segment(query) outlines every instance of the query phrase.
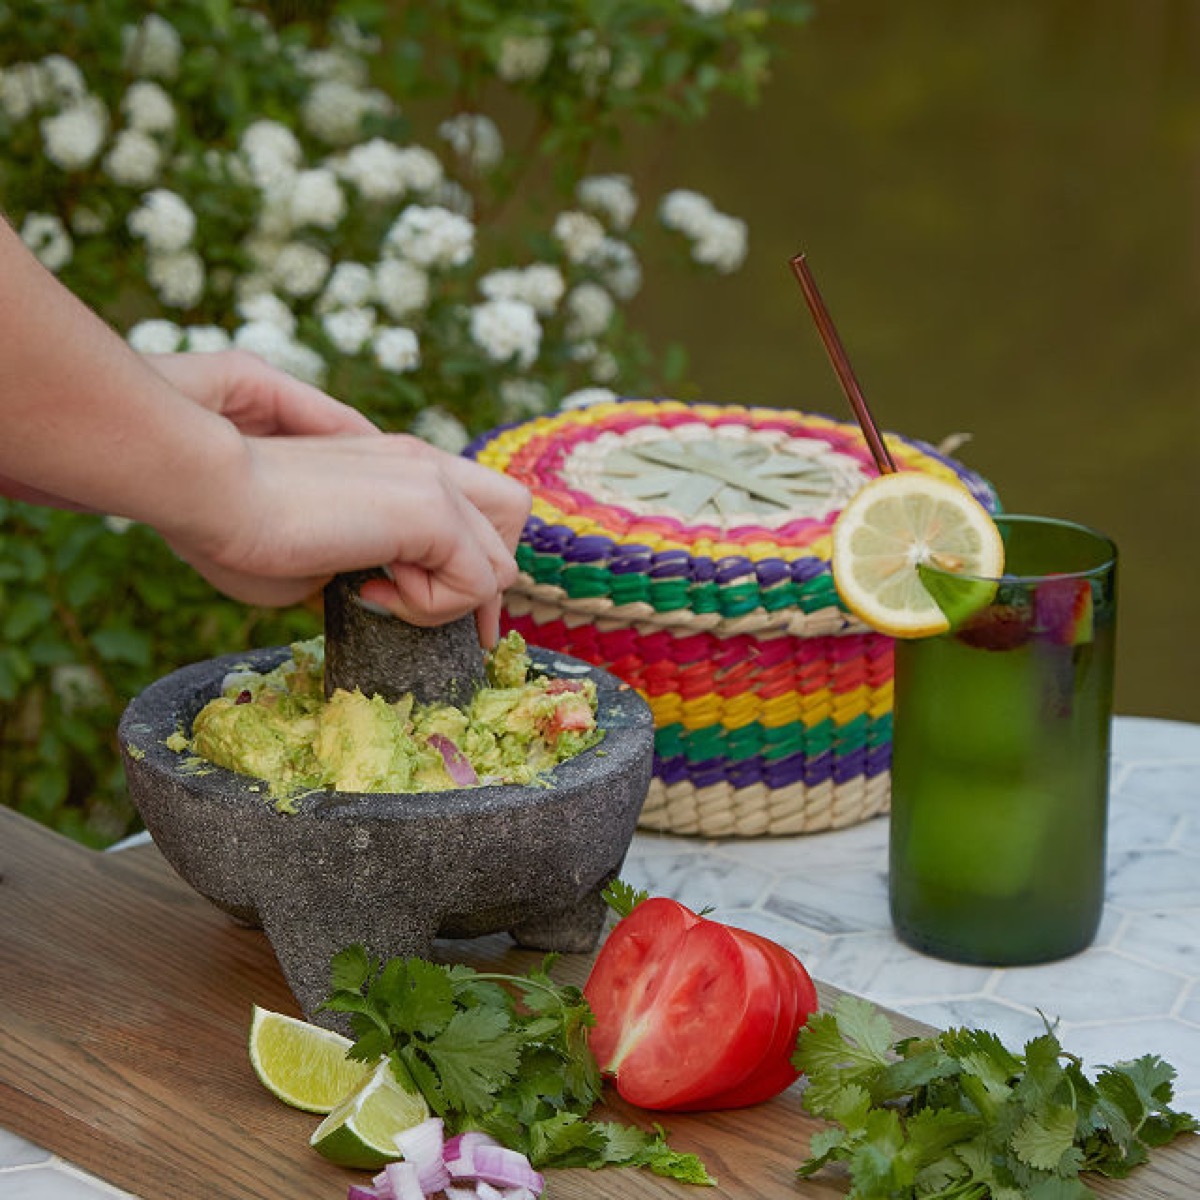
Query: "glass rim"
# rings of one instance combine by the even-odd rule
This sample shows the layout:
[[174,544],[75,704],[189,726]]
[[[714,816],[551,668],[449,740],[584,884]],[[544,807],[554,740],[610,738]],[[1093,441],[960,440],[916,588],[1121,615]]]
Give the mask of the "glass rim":
[[1091,579],[1112,570],[1117,563],[1118,549],[1113,539],[1092,527],[1067,519],[1020,513],[997,512],[990,515],[997,525],[1006,523],[1029,526],[1053,527],[1083,536],[1106,548],[1104,560],[1094,567],[1081,570],[1024,574],[1002,573],[998,576],[978,574],[966,571],[948,571],[929,562],[922,563],[922,569],[952,579],[975,581],[999,584],[1033,584],[1048,578]]

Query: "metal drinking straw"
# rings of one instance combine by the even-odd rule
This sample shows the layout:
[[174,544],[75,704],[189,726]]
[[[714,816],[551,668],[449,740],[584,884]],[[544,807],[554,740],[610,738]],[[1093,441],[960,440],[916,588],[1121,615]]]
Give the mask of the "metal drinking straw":
[[843,389],[856,416],[880,474],[895,473],[896,466],[867,405],[846,352],[803,254],[791,258],[791,266],[802,289],[829,357]]

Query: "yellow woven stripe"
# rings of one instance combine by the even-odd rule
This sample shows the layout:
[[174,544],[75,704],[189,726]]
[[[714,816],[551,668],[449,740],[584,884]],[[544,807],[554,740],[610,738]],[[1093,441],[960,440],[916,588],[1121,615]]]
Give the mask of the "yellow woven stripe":
[[836,723],[844,724],[868,711],[872,697],[871,690],[865,685],[840,695],[833,701],[833,716]]
[[760,719],[761,723],[767,728],[777,728],[802,719],[803,709],[799,693],[789,693],[763,701]]

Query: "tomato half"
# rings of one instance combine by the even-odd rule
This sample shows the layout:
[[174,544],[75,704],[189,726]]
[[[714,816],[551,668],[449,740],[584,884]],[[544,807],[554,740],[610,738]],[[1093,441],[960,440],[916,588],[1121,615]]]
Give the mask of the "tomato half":
[[589,1044],[602,1071],[612,1074],[624,1031],[636,1026],[653,1002],[675,958],[684,933],[700,919],[683,905],[663,897],[654,897],[641,902],[613,928],[597,957],[584,988],[584,994],[596,1019],[594,1027],[589,1030]]
[[739,940],[728,927],[699,917],[672,901],[656,898],[642,902],[610,932],[583,990],[597,1020],[590,1041],[602,1071],[615,1078],[618,1093],[629,1102],[647,1109],[677,1109],[732,1088],[750,1075],[774,1042],[779,1019],[778,974],[769,955],[748,941]]

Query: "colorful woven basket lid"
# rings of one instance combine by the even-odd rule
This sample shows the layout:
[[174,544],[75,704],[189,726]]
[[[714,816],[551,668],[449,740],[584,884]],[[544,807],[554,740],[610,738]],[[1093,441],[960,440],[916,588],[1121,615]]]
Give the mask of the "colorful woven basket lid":
[[[494,430],[474,442],[468,453],[529,486],[534,504],[517,552],[522,578],[506,595],[506,621],[533,643],[605,666],[638,688],[649,701],[657,722],[655,775],[642,824],[705,835],[800,832],[849,823],[886,808],[890,753],[891,641],[865,629],[842,605],[833,584],[829,560],[831,527],[846,500],[877,471],[858,427],[823,416],[788,410],[657,400],[621,400],[569,410]],[[896,466],[959,480],[991,510],[997,502],[989,483],[925,443],[887,435]]]

